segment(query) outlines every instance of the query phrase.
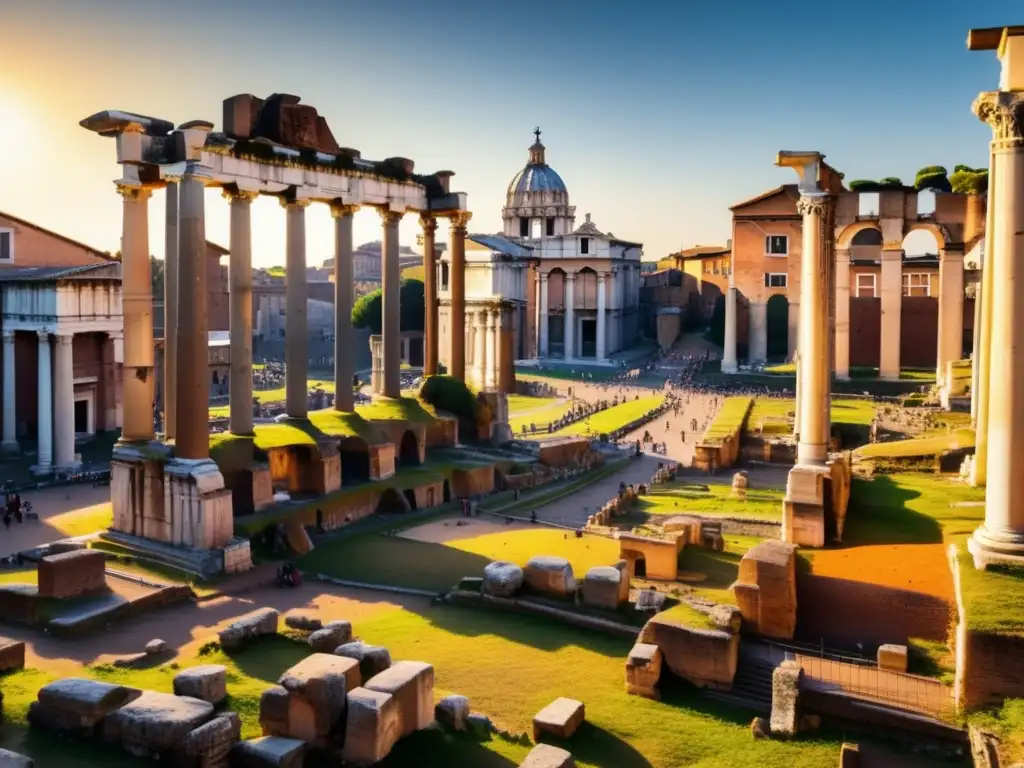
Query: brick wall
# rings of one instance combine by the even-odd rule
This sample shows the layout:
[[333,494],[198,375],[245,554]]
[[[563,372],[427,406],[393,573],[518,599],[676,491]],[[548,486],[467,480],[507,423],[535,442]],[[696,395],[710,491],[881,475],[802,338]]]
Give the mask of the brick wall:
[[881,300],[877,298],[850,298],[850,365],[856,367],[879,367],[880,357]]
[[106,589],[105,556],[101,550],[87,549],[67,552],[42,558],[38,567],[38,593],[40,597],[65,598],[98,592]]
[[1024,637],[991,634],[972,631],[960,631],[957,641],[964,644],[960,654],[965,660],[965,672],[962,677],[961,705],[967,708],[1000,704],[1004,698],[1024,698]]
[[901,367],[910,367],[931,368],[935,367],[937,359],[938,321],[938,299],[933,297],[912,297],[904,296],[901,305],[901,328],[900,359]]

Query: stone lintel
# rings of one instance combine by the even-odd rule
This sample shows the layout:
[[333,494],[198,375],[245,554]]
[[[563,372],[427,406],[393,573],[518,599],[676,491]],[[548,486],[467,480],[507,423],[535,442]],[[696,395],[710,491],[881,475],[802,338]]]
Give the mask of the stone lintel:
[[802,195],[820,195],[825,193],[818,187],[818,172],[825,155],[816,151],[788,151],[782,150],[777,153],[775,166],[793,168],[799,177],[798,189]]
[[79,124],[84,128],[104,136],[114,136],[127,132],[140,132],[150,136],[165,136],[175,129],[173,122],[161,119],[118,110],[104,110],[81,120]]
[[167,462],[173,457],[172,446],[159,441],[133,442],[118,440],[113,447],[112,459],[125,462],[134,463],[149,461],[156,461]]
[[174,457],[169,460],[164,468],[165,475],[173,476],[183,481],[189,481],[195,484],[201,493],[219,491],[224,488],[224,479],[216,463],[211,459],[202,459],[194,460]]

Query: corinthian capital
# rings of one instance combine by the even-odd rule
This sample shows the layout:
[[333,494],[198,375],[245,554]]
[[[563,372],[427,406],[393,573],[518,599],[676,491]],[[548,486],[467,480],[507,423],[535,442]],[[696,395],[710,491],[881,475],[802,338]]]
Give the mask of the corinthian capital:
[[467,211],[459,211],[450,215],[449,218],[450,224],[453,229],[465,231],[469,221],[471,220],[472,214]]
[[421,215],[419,218],[419,222],[424,234],[431,234],[437,231],[437,221],[435,217],[427,215]]
[[238,189],[224,188],[222,191],[222,197],[230,202],[250,203],[259,197],[259,192]]
[[823,218],[827,215],[830,201],[829,197],[825,195],[815,196],[802,195],[799,199],[797,205],[797,211],[803,216],[816,215]]
[[360,206],[351,204],[334,203],[336,204],[331,204],[330,209],[332,217],[336,219],[353,216],[360,210]]
[[152,190],[145,187],[120,183],[115,182],[117,191],[125,200],[140,201],[148,200],[152,195]]
[[380,209],[378,211],[384,225],[397,225],[403,217],[403,213],[401,212],[391,211],[387,209]]
[[972,111],[983,121],[993,128],[993,148],[998,149],[1018,148],[1024,146],[1024,92],[993,91],[980,93],[972,105]]

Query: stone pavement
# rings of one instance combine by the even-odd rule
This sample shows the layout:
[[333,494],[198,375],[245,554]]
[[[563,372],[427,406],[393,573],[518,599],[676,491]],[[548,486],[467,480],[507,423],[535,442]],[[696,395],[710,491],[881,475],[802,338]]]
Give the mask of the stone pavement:
[[5,557],[16,552],[25,550],[68,537],[52,526],[52,519],[71,512],[110,502],[110,486],[94,487],[90,484],[77,484],[69,486],[48,488],[36,491],[25,491],[21,495],[23,501],[32,502],[32,511],[39,515],[37,521],[26,520],[21,524],[12,521],[9,529],[0,526],[0,557]]

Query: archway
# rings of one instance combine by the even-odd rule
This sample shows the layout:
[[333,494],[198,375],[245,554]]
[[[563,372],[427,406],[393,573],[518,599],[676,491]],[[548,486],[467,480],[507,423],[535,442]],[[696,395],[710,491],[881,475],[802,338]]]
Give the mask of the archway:
[[786,296],[777,293],[768,299],[766,308],[767,356],[768,360],[786,360],[788,353],[789,302]]
[[451,502],[451,493],[449,480],[445,479],[443,483],[443,489],[442,496],[445,503]]
[[343,484],[350,484],[355,482],[370,481],[370,453],[368,443],[357,437],[350,437],[339,440],[339,454]]
[[406,430],[402,437],[399,453],[399,463],[404,466],[417,466],[421,464],[418,443],[415,434],[410,430]]
[[414,512],[417,508],[417,505],[415,493],[414,489],[407,489],[403,491],[403,495],[406,501],[409,506],[409,510]]
[[564,357],[564,321],[563,316],[565,304],[565,288],[567,284],[564,271],[559,268],[554,268],[548,273],[547,304],[548,344],[548,356],[553,357]]
[[409,503],[406,497],[394,488],[387,488],[383,492],[377,505],[376,514],[403,514],[410,511]]
[[927,225],[913,229],[903,239],[902,290],[900,333],[900,364],[902,368],[935,369],[938,354],[939,274],[938,263],[939,251],[942,246],[941,235],[932,227]]

